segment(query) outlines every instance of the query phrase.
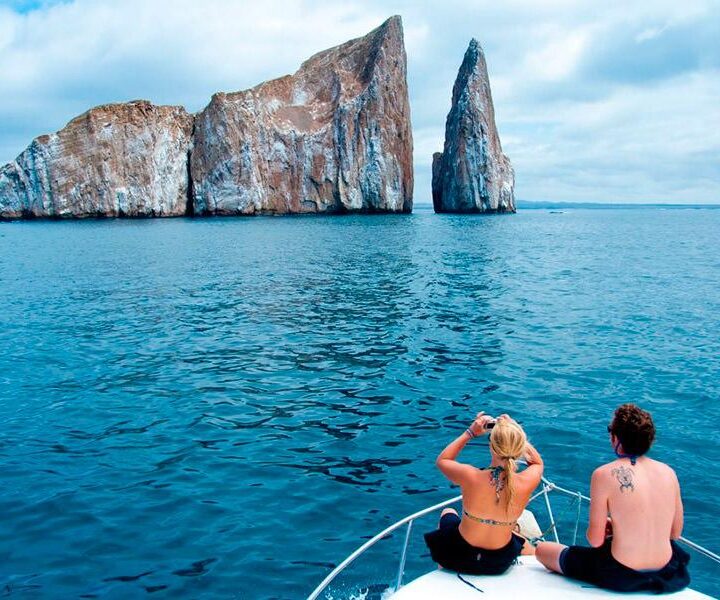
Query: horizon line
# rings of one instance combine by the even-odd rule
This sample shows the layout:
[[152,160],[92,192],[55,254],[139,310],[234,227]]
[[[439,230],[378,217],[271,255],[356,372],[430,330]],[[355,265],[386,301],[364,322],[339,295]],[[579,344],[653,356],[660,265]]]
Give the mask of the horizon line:
[[[516,208],[534,209],[555,208],[646,208],[654,207],[665,208],[711,208],[720,209],[720,203],[682,203],[660,202],[615,202],[593,201],[561,201],[539,200],[522,200],[518,199],[516,202]],[[414,202],[413,207],[433,207],[432,202]]]

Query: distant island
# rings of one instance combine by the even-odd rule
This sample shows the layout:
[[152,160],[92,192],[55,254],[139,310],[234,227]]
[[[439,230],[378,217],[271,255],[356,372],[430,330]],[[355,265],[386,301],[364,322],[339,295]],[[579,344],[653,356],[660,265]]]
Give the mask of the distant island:
[[676,204],[654,203],[620,203],[616,204],[610,203],[586,202],[564,202],[542,201],[518,200],[517,203],[518,208],[526,209],[569,209],[573,208],[596,209],[641,209],[645,208],[688,209],[716,209],[720,208],[720,204]]

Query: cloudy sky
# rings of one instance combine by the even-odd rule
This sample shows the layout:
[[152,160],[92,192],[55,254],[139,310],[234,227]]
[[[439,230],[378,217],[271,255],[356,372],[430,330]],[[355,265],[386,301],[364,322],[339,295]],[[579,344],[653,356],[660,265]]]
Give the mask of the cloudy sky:
[[716,0],[607,0],[446,0],[439,2],[240,0],[100,0],[48,1],[0,0],[0,163],[12,160],[35,136],[61,128],[72,117],[97,104],[143,98],[163,104],[182,104],[194,111],[203,107],[213,92],[239,90],[295,70],[310,54],[370,31],[392,14],[401,14],[404,21],[415,146],[416,204],[430,202],[429,171],[432,152],[441,149],[452,84],[470,38],[478,37],[486,52],[501,140],[516,169],[516,196],[528,200],[627,202],[720,203],[720,2]]

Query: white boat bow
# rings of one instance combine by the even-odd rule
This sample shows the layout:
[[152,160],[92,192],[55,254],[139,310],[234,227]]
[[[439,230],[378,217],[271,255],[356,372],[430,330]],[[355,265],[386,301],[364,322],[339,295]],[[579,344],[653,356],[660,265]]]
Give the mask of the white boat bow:
[[[500,598],[507,599],[530,597],[534,600],[578,599],[623,597],[627,598],[629,594],[618,594],[568,579],[550,572],[532,556],[520,556],[517,564],[511,567],[505,574],[497,576],[476,576],[462,575],[460,579],[456,574],[439,569],[422,576],[384,597],[390,600],[471,600]],[[683,600],[702,600],[712,598],[688,588],[679,592],[663,595],[662,599]],[[634,600],[658,598],[656,594],[633,593],[629,596]]]
[[[534,556],[520,556],[517,563],[501,576],[481,576],[459,575],[440,569],[435,569],[402,586],[408,549],[414,521],[419,518],[461,501],[463,496],[457,496],[402,518],[363,544],[331,571],[309,596],[307,600],[316,600],[345,569],[370,548],[402,527],[406,527],[396,578],[382,596],[383,600],[431,600],[483,598],[519,598],[521,594],[532,594],[533,600],[548,598],[593,598],[628,597],[628,594],[618,594],[560,576],[545,569]],[[575,502],[575,523],[571,544],[576,542],[583,501],[589,503],[589,498],[581,493],[565,489],[543,478],[541,489],[531,498],[529,505],[539,498],[543,498],[550,525],[545,531],[541,532],[533,515],[527,510],[519,522],[527,538],[543,538],[551,533],[554,541],[560,541],[549,495],[553,492],[573,498]],[[685,538],[680,538],[680,542],[695,552],[720,565],[719,555]],[[663,594],[663,598],[690,600],[708,599],[713,598],[689,588],[673,594]],[[658,598],[655,594],[634,593],[629,595],[633,600],[645,598]],[[327,593],[324,598],[337,600],[337,596]]]

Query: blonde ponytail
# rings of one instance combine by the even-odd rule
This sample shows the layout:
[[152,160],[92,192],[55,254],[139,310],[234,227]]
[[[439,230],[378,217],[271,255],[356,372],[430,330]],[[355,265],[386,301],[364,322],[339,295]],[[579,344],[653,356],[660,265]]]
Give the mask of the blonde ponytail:
[[507,458],[505,471],[506,477],[506,488],[507,490],[505,504],[506,512],[508,512],[513,501],[514,497],[514,477],[517,466],[516,460],[512,458]]

